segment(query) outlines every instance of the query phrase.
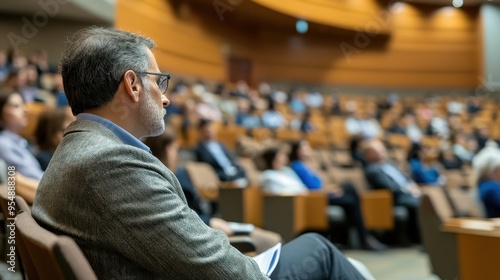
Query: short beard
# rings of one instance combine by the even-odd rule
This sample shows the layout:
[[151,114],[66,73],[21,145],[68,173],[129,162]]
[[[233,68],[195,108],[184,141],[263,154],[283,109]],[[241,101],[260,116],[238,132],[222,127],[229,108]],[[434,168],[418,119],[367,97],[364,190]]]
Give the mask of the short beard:
[[164,117],[166,112],[164,108],[160,110],[158,109],[158,105],[156,104],[151,96],[148,82],[144,79],[142,82],[144,86],[144,102],[139,111],[139,117],[142,121],[145,127],[148,134],[147,137],[152,137],[161,135],[165,131],[165,126]]

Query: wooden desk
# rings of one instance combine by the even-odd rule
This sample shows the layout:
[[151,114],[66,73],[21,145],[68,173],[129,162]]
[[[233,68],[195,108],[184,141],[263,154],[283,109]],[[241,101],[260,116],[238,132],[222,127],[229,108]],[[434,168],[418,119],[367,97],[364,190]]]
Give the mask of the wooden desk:
[[262,208],[263,210],[262,201],[262,194],[260,188],[256,187],[250,187],[246,188],[219,188],[219,211],[222,218],[228,221],[236,222],[251,223],[258,227],[262,227],[263,225]]
[[323,231],[328,229],[327,207],[328,203],[327,195],[324,193],[311,192],[303,195],[276,195],[266,194],[263,196],[264,214],[263,216],[264,228],[275,232],[279,233],[286,242],[290,241],[298,235],[305,231],[311,230]]
[[446,221],[443,227],[443,231],[457,234],[457,245],[459,258],[460,280],[470,280],[480,279],[484,280],[500,278],[500,262],[498,258],[500,250],[500,223],[496,220],[491,220],[463,218],[451,219]]

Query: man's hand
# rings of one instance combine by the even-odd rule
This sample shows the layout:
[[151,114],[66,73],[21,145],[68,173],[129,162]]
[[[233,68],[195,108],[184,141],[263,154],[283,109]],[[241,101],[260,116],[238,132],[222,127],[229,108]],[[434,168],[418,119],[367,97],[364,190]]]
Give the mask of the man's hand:
[[220,230],[223,232],[228,236],[230,236],[234,234],[233,230],[231,229],[229,225],[225,220],[218,218],[211,218],[209,222],[209,226],[214,229]]
[[421,195],[421,191],[419,187],[416,183],[410,183],[409,188],[409,190],[412,195],[412,196],[416,197],[420,197]]

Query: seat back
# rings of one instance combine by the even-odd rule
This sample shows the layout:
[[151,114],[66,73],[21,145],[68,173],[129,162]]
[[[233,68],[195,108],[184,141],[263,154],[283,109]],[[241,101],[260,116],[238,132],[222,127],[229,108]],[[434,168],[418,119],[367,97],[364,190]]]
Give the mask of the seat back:
[[191,181],[197,192],[200,194],[201,198],[208,200],[214,200],[218,198],[219,189],[220,181],[212,166],[206,163],[196,162],[188,162],[185,167],[189,175]]
[[260,173],[261,173],[257,168],[256,164],[254,162],[251,158],[244,157],[240,157],[239,159],[238,157],[238,162],[245,171],[248,179],[249,179],[250,183],[250,185],[254,186],[258,186],[260,181]]
[[38,273],[41,279],[61,280],[68,279],[93,280],[97,278],[90,265],[74,241],[68,237],[61,237],[54,234],[39,226],[30,214],[26,212],[20,212],[17,217],[16,231],[28,252],[20,252],[23,259],[31,258]]
[[446,182],[445,186],[447,190],[454,189],[458,189],[462,187],[468,183],[461,170],[447,170],[444,175],[446,176]]
[[[7,219],[16,217],[18,211],[22,210],[31,213],[31,210],[26,202],[23,198],[19,196],[15,196],[14,205],[12,205],[12,201],[7,186],[3,185],[0,188],[0,202],[2,211],[4,214],[4,218],[7,224]],[[27,250],[24,245],[24,243],[17,240],[16,244],[16,248],[21,256],[21,258],[18,258],[18,263],[23,269],[23,273],[28,276],[29,279],[40,279],[40,278],[33,262]],[[9,202],[14,208],[15,209],[9,209]],[[6,233],[11,234],[7,231],[11,230],[7,228]],[[5,245],[7,240],[5,239]]]
[[479,201],[478,197],[476,197],[477,191],[476,189],[468,190],[464,190],[455,188],[447,190],[451,202],[453,207],[456,211],[455,214],[459,213],[464,214],[467,216],[481,218],[485,217],[484,210],[482,206]]
[[57,236],[56,243],[54,244],[53,251],[54,256],[61,269],[65,279],[93,280],[98,278],[95,274],[87,260],[74,240],[66,236]]
[[23,211],[31,214],[31,209],[27,202],[21,197],[20,196],[16,196],[15,200],[16,202],[17,210],[19,211]]
[[458,255],[456,235],[449,233],[445,233],[441,229],[445,220],[451,218],[453,214],[452,209],[442,189],[435,187],[423,188],[423,193],[420,206],[418,212],[421,235],[423,244],[429,256],[432,272],[442,279],[459,279]]

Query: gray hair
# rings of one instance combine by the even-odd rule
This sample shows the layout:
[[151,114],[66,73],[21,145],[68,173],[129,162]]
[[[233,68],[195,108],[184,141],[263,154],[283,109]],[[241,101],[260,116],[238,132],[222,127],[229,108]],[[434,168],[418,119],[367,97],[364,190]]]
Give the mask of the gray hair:
[[479,184],[481,181],[490,179],[493,175],[497,167],[500,167],[500,152],[497,148],[487,147],[482,150],[473,160],[474,176],[475,183]]
[[67,48],[64,53],[60,65],[66,97],[74,115],[84,112],[85,110],[99,108],[105,105],[112,100],[123,78],[124,73],[129,70],[139,71],[147,71],[150,65],[146,50],[154,48],[155,44],[153,40],[128,32],[112,29],[97,27],[89,27],[76,32],[68,41]]

